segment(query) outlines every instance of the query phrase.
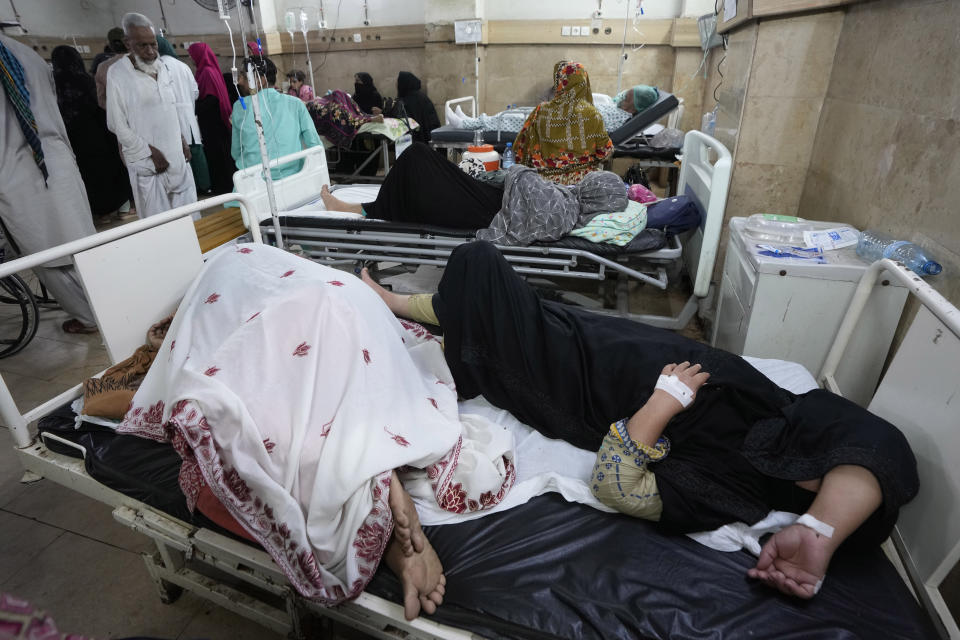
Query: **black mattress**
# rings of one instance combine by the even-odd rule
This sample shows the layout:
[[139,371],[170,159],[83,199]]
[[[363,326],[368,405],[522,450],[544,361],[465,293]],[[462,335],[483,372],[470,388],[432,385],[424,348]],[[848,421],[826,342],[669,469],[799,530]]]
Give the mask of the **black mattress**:
[[[306,229],[315,228],[332,229],[356,232],[386,232],[411,234],[469,240],[475,239],[475,231],[443,227],[426,224],[402,223],[355,219],[318,218],[309,216],[282,215],[278,217],[281,227],[281,232],[288,229]],[[566,236],[554,242],[540,242],[530,245],[554,248],[575,249],[590,252],[596,255],[609,258],[658,250],[666,245],[668,235],[661,230],[652,228],[644,230],[623,247],[605,243],[597,243],[575,236]],[[264,236],[273,236],[273,221],[269,218],[261,222],[261,231]],[[501,249],[509,253],[509,246]],[[295,234],[291,234],[291,238],[295,238]]]
[[[614,145],[618,145],[639,133],[644,129],[669,113],[677,107],[679,103],[678,99],[672,94],[660,90],[658,100],[642,112],[636,114],[614,131],[609,132],[609,136]],[[468,143],[473,142],[475,131],[447,126],[443,126],[430,131],[431,142],[440,143]],[[514,141],[516,133],[496,130],[482,130],[483,142],[496,145]]]
[[[686,537],[661,535],[651,523],[566,502],[558,494],[546,494],[514,509],[460,524],[424,528],[444,565],[447,578],[446,600],[431,619],[492,638],[650,638],[680,640],[707,638],[847,639],[856,638],[934,638],[933,628],[879,548],[861,549],[843,548],[836,554],[821,593],[809,602],[785,597],[745,578],[755,559],[745,552],[724,553],[708,549]],[[182,499],[177,482],[179,459],[171,446],[113,434],[91,425],[75,431],[68,406],[40,422],[40,428],[83,443],[88,447],[87,472],[109,486],[162,510]],[[366,591],[395,602],[401,602],[399,584],[389,570],[382,566]]]

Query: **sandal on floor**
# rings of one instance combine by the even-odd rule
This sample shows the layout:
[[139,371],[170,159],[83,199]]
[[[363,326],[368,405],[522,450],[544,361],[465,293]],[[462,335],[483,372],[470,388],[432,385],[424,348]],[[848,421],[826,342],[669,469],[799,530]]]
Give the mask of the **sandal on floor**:
[[99,330],[96,325],[89,326],[85,325],[80,321],[75,318],[65,321],[62,325],[62,330],[67,333],[72,334],[90,334],[97,333]]

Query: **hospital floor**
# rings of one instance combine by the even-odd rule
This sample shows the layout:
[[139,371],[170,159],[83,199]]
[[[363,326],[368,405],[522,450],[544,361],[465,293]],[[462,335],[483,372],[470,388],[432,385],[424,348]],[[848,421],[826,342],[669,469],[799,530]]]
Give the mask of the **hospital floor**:
[[[171,605],[162,604],[139,554],[154,550],[149,539],[114,521],[109,507],[45,479],[29,484],[20,483],[23,471],[12,449],[12,436],[6,427],[0,427],[0,590],[25,599],[52,616],[61,631],[101,638],[144,636],[173,639],[278,640],[283,637],[187,592]],[[22,352],[0,360],[0,371],[21,411],[33,407],[109,366],[109,359],[98,335],[70,335],[59,328],[66,316],[61,310],[41,310],[38,334]],[[429,291],[439,277],[438,272],[392,275],[385,270],[384,277],[397,291]],[[18,320],[19,310],[0,305],[0,335],[6,335]],[[665,298],[662,292],[653,292],[648,302],[679,308],[686,296],[681,291]],[[338,626],[334,638],[356,638],[362,635]],[[634,292],[635,305],[648,293]],[[696,327],[685,333],[699,338]]]

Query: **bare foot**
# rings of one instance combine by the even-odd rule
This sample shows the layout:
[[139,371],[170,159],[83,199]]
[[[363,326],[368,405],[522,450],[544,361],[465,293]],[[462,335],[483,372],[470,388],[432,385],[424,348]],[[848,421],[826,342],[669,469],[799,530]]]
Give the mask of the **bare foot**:
[[324,204],[325,209],[329,211],[335,211],[357,213],[363,214],[362,204],[347,203],[333,196],[329,189],[328,185],[321,186],[321,198]]
[[361,279],[366,284],[382,299],[394,315],[402,317],[406,317],[409,310],[407,306],[407,296],[394,293],[387,290],[377,283],[370,275],[368,270],[365,266],[361,271]]
[[767,585],[787,594],[806,599],[812,598],[819,590],[835,548],[832,540],[803,525],[795,524],[781,530],[772,536],[763,547],[756,566],[748,571],[748,577],[759,579]]
[[147,333],[146,340],[147,344],[155,349],[159,349],[168,331],[174,315],[170,315],[157,323],[151,326]]
[[428,541],[424,540],[423,550],[410,556],[405,555],[401,544],[394,535],[388,546],[385,556],[387,564],[400,580],[403,590],[405,619],[411,620],[417,617],[421,609],[429,614],[434,613],[443,600],[446,581],[439,558]]
[[404,555],[409,557],[424,550],[426,539],[421,527],[415,506],[409,494],[403,487],[395,470],[391,477],[391,485],[389,495],[389,503],[394,519],[394,540],[399,543]]

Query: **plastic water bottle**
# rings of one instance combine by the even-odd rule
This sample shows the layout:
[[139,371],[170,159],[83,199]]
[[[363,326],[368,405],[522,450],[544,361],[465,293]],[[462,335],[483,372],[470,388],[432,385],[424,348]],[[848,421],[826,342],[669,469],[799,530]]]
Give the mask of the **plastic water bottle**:
[[501,168],[505,170],[509,168],[515,164],[515,159],[514,152],[512,148],[512,143],[508,142],[502,156],[501,164]]
[[916,245],[907,241],[899,241],[887,234],[874,230],[866,230],[861,233],[856,251],[859,256],[871,262],[884,258],[888,258],[903,263],[911,270],[921,276],[936,275],[942,271],[942,266],[924,253],[923,249]]

